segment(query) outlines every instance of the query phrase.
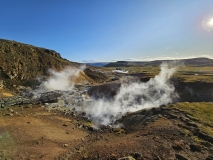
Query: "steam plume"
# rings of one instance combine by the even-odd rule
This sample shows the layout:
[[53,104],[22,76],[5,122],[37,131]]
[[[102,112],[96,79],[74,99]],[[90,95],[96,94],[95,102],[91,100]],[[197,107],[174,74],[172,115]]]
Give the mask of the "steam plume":
[[85,111],[90,118],[94,121],[100,124],[107,125],[113,123],[117,119],[121,118],[121,116],[128,112],[132,112],[137,111],[143,109],[147,109],[155,107],[159,107],[160,105],[167,104],[172,102],[173,98],[177,96],[174,92],[175,89],[173,85],[169,83],[169,79],[175,71],[175,68],[169,68],[168,64],[161,64],[161,72],[153,78],[148,81],[149,82],[143,83],[139,82],[135,82],[131,84],[122,84],[120,89],[118,93],[115,97],[113,101],[108,101],[103,99],[99,100],[94,100],[90,106],[85,108]]
[[73,88],[75,83],[75,79],[76,79],[80,72],[81,71],[86,67],[84,66],[79,67],[81,68],[68,67],[63,70],[59,72],[57,72],[51,69],[49,69],[49,72],[51,76],[45,81],[41,83],[41,84],[36,91],[38,93],[50,91],[57,90],[63,90],[61,91],[72,90]]
[[[143,109],[147,109],[160,106],[164,104],[172,103],[173,99],[177,97],[174,86],[169,82],[170,77],[172,76],[176,69],[177,68],[172,68],[167,64],[163,63],[161,66],[161,70],[159,74],[154,77],[147,82],[142,82],[122,83],[122,84],[117,94],[113,99],[107,100],[103,98],[98,100],[94,99],[90,99],[89,101],[82,99],[80,93],[77,93],[77,97],[74,96],[74,101],[72,95],[67,95],[65,92],[61,99],[67,102],[63,104],[71,109],[75,108],[75,111],[80,112],[86,112],[86,116],[98,124],[106,125],[115,123],[114,122],[128,112],[134,112]],[[64,91],[71,90],[74,86],[75,80],[78,75],[83,68],[79,69],[70,67],[60,72],[56,72],[50,69],[51,76],[49,79],[41,84],[38,90],[40,92],[56,90],[60,90]],[[72,103],[77,101],[80,100],[78,105]],[[172,65],[176,64],[174,61]]]

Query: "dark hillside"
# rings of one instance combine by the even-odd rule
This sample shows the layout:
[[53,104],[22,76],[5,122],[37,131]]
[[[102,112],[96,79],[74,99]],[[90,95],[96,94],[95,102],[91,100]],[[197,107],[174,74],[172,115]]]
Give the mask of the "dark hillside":
[[[122,61],[112,62],[104,66],[105,67],[125,67],[142,66],[158,66],[163,62],[172,62],[173,60],[158,60],[154,61],[140,61],[142,62],[134,61]],[[176,61],[177,61],[184,64],[184,65],[191,66],[213,66],[213,59],[205,58],[201,57],[201,58],[183,59],[179,60],[175,60]]]
[[102,67],[108,64],[110,62],[98,62],[96,63],[87,63],[88,65],[96,67]]
[[76,67],[80,65],[79,63],[71,62],[61,57],[60,54],[55,51],[43,48],[41,48],[26,44],[15,42],[17,41],[12,41],[0,39],[0,80],[6,85],[10,84],[10,86],[17,84],[23,85],[28,83],[35,79],[37,77],[43,75],[48,75],[48,69],[51,68],[56,70],[60,70],[64,68],[69,65],[70,66],[76,66]]
[[183,60],[184,64],[194,66],[213,66],[213,59],[205,58],[195,58],[191,59],[187,59]]

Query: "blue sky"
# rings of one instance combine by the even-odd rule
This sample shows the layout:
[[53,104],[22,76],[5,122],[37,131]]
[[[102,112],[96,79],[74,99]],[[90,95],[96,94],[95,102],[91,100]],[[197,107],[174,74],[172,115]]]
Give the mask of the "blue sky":
[[57,0],[0,0],[0,38],[16,41],[55,50],[60,53],[62,57],[72,61],[82,62],[95,61],[132,60],[176,59],[176,58],[199,57],[205,55],[209,57],[213,57],[213,23],[211,26],[210,22],[213,17],[213,0],[65,0],[61,1]]

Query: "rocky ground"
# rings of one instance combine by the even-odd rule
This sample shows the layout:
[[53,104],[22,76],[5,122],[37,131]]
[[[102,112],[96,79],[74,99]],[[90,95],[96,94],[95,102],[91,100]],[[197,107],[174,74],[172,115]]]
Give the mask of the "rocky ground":
[[0,159],[82,159],[118,159],[124,157],[131,157],[135,159],[159,159],[176,159],[180,160],[191,159],[204,159],[209,160],[213,159],[213,138],[199,130],[198,124],[203,122],[198,122],[193,119],[184,112],[178,109],[167,106],[163,106],[158,109],[139,111],[135,113],[129,113],[116,123],[123,123],[123,128],[115,128],[102,126],[98,130],[93,126],[91,122],[78,115],[67,114],[67,111],[57,109],[51,110],[42,105],[23,105],[7,108],[7,107],[0,109],[0,120],[1,124],[0,129]]
[[[178,81],[173,82],[181,98],[176,104],[147,110],[142,110],[132,113],[128,113],[115,122],[116,126],[98,126],[86,118],[83,112],[75,112],[74,108],[84,106],[91,101],[88,97],[101,98],[112,98],[117,92],[121,84],[118,80],[113,80],[112,82],[100,84],[92,87],[87,84],[81,85],[76,85],[72,91],[52,91],[33,95],[30,91],[15,96],[7,90],[1,89],[0,94],[1,99],[0,104],[0,159],[28,159],[32,160],[43,159],[47,160],[51,159],[62,160],[91,160],[95,159],[112,160],[164,160],[170,159],[183,160],[213,160],[213,126],[211,117],[207,123],[191,115],[187,112],[175,106],[184,102],[189,101],[193,102],[196,98],[200,102],[198,106],[202,107],[203,102],[198,98],[203,97],[206,102],[210,107],[213,106],[212,101],[212,83],[198,82],[194,83],[182,83]],[[203,115],[207,117],[212,115],[207,114],[211,110],[207,110]],[[139,79],[142,81],[148,81],[149,79]],[[203,128],[208,129],[206,133]],[[117,78],[121,78],[117,74]]]
[[41,80],[46,81],[51,74],[49,71],[50,68],[56,71],[61,71],[68,66],[79,68],[82,64],[71,62],[63,58],[55,51],[7,40],[0,39],[0,140],[0,160],[34,160],[41,159],[48,160],[52,159],[61,160],[92,160],[96,159],[121,160],[174,160],[213,160],[213,120],[212,116],[213,112],[213,83],[212,60],[205,58],[199,58],[184,60],[185,67],[178,69],[177,73],[170,80],[179,96],[172,104],[158,108],[146,110],[142,110],[132,113],[128,113],[115,122],[114,126],[98,126],[85,117],[86,112],[79,112],[79,108],[87,106],[94,100],[102,98],[110,100],[117,94],[121,86],[121,83],[146,82],[159,73],[159,65],[163,61],[141,62],[121,62],[111,63],[107,66],[114,67],[122,67],[122,70],[129,70],[128,75],[111,71],[116,68],[101,68],[86,66],[85,71],[80,71],[78,76],[70,77],[69,81],[75,80],[75,88],[71,91],[62,91],[58,90],[35,94],[33,90],[37,89],[41,82],[37,78]]

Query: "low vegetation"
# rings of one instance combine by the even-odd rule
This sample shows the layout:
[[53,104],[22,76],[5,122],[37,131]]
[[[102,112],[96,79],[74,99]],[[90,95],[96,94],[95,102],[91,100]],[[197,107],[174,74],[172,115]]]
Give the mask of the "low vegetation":
[[194,102],[192,103],[186,102],[182,103],[178,103],[174,105],[172,105],[172,107],[177,108],[187,113],[189,116],[198,121],[198,125],[201,130],[206,133],[212,136],[213,136],[213,102]]
[[[184,82],[192,82],[199,81],[206,82],[210,83],[213,82],[213,66],[182,66],[178,67],[176,72],[173,76],[173,78],[178,79],[179,79]],[[121,67],[122,70],[128,70],[130,74],[136,74],[140,73],[143,74],[148,77],[153,77],[159,73],[160,71],[160,67],[158,66],[133,66],[129,67]],[[115,67],[106,67],[111,70],[115,70],[117,68]]]
[[[86,112],[79,113],[74,111],[82,104],[82,100],[90,97],[113,99],[120,87],[123,80],[130,80],[126,82],[131,83],[139,79],[145,82],[159,73],[162,61],[142,62],[125,62],[123,61],[111,63],[105,67],[93,67],[89,66],[79,74],[75,81],[76,87],[68,98],[72,97],[72,101],[68,102],[77,107],[72,109],[65,108],[61,108],[61,102],[59,107],[51,110],[42,100],[38,105],[31,102],[22,101],[14,106],[6,106],[6,98],[14,96],[23,89],[36,86],[31,80],[39,76],[48,76],[48,69],[51,68],[57,71],[61,70],[67,66],[79,67],[81,64],[69,61],[63,58],[55,51],[7,40],[0,40],[0,98],[3,98],[0,110],[0,159],[98,159],[116,159],[131,156],[137,159],[212,159],[213,155],[213,101],[212,97],[213,73],[213,60],[206,58],[202,58],[186,60],[184,65],[178,67],[171,80],[174,84],[175,90],[181,98],[176,100],[174,104],[146,110],[142,110],[124,115],[118,122],[122,124],[122,128],[114,128],[110,126],[97,126],[91,121],[86,118]],[[126,74],[113,72],[117,68],[130,71]],[[17,93],[10,88],[17,88]],[[49,99],[48,103],[53,103],[52,99]],[[125,76],[133,76],[130,78]],[[49,96],[43,97],[47,99]]]
[[15,142],[13,140],[8,132],[0,132],[0,159],[3,160],[5,159],[6,160],[9,158],[11,158],[10,156],[16,151],[10,146],[13,146]]

